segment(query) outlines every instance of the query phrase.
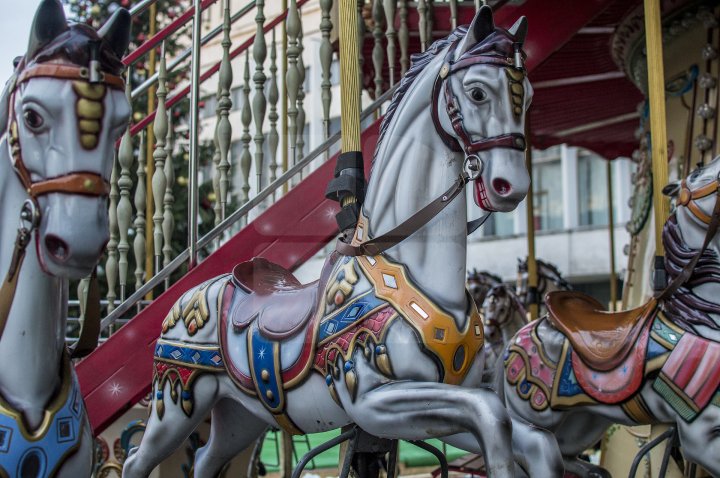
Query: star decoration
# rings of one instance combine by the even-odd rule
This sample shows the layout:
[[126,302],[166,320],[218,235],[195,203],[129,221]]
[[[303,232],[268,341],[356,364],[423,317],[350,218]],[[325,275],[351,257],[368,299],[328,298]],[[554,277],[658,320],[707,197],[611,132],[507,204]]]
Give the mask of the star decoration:
[[114,396],[118,396],[121,392],[123,388],[120,384],[119,384],[115,382],[110,386],[110,393]]
[[265,347],[262,347],[258,352],[258,358],[260,359],[264,359],[265,357],[266,350]]

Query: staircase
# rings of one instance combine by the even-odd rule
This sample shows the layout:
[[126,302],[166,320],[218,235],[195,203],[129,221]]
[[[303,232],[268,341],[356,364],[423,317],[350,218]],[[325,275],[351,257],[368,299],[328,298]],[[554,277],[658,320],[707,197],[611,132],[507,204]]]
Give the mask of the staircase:
[[[117,265],[127,261],[129,238],[122,230],[133,216],[137,242],[145,227],[159,231],[173,224],[165,222],[172,216],[172,194],[167,194],[174,178],[166,166],[172,155],[172,127],[168,128],[166,114],[150,113],[127,129],[125,142],[154,122],[155,131],[169,131],[169,136],[156,140],[153,158],[156,175],[165,176],[165,187],[156,191],[155,217],[141,218],[145,205],[135,194],[135,214],[117,205],[131,193],[127,181],[133,160],[132,150],[120,148],[110,211],[113,229],[105,268],[108,280],[108,311],[102,325],[105,330],[136,309],[140,311],[76,368],[94,432],[97,435],[151,390],[152,358],[161,323],[171,306],[185,291],[211,277],[230,272],[235,264],[259,255],[290,269],[295,269],[335,238],[337,204],[324,199],[324,190],[333,173],[336,156],[328,157],[327,151],[340,137],[329,133],[331,40],[331,2],[320,0],[322,44],[320,50],[323,81],[323,117],[326,141],[313,151],[305,155],[302,130],[304,126],[303,91],[302,35],[298,34],[299,10],[306,2],[315,7],[314,0],[290,0],[288,11],[279,13],[266,22],[262,1],[252,1],[233,14],[224,8],[221,25],[206,34],[206,39],[223,34],[223,59],[201,73],[202,82],[218,76],[217,115],[216,154],[214,159],[216,228],[193,245],[193,249],[209,249],[211,254],[143,308],[142,299],[190,259],[190,247],[174,258],[155,246],[153,255],[164,267],[141,271],[133,293],[128,298],[124,292],[131,289],[127,272]],[[369,0],[361,4],[373,17],[364,23],[364,86],[375,100],[364,112],[362,117],[380,116],[381,107],[387,102],[411,52],[448,33],[453,25],[468,23],[474,14],[474,2]],[[496,23],[508,27],[521,14],[528,16],[531,30],[526,48],[530,71],[539,65],[604,8],[602,0],[590,0],[578,3],[568,0],[556,2],[567,6],[567,16],[557,20],[558,10],[549,8],[543,0],[527,0],[522,3],[501,1]],[[233,168],[239,168],[243,179],[239,210],[225,212],[229,193],[221,187],[228,184],[230,132],[223,127],[243,129],[241,157],[232,158]],[[187,50],[167,66],[161,57],[161,68],[154,81],[158,82],[158,112],[162,112],[187,96],[189,85],[166,94],[168,72],[181,65],[191,50]],[[245,60],[241,124],[229,124],[232,59]],[[288,118],[290,138],[281,145],[290,152],[291,160],[283,172],[278,155],[278,104],[283,95],[289,98]],[[125,59],[129,65],[192,19],[192,12],[174,20]],[[288,43],[288,78],[277,77],[277,42],[273,32],[287,17]],[[256,33],[233,49],[230,44],[231,24],[255,10]],[[259,160],[269,160],[271,166],[267,185],[250,196],[251,159]],[[361,133],[367,176],[378,137],[379,118]],[[270,46],[270,74],[256,81],[247,60],[251,53],[258,63],[255,73],[262,72],[267,55],[266,45]],[[259,116],[249,101],[254,90],[253,99],[268,105],[269,132],[264,134],[266,116]],[[256,149],[254,159],[250,154],[253,139],[257,145],[269,144],[269,159]],[[388,41],[399,51],[391,63],[385,60]],[[245,220],[246,225],[220,245],[216,243]],[[153,81],[153,76],[135,89],[137,94],[143,93]],[[248,223],[248,214],[272,203]],[[156,211],[170,207],[170,213],[158,219]],[[203,0],[202,9],[209,9],[217,0]],[[392,28],[388,28],[384,14],[393,14]],[[303,172],[319,162],[323,163],[299,180]],[[540,34],[543,25],[553,25],[552,31]],[[121,292],[118,301],[114,291],[119,283]],[[256,125],[254,139],[250,134],[250,125]],[[265,92],[265,81],[270,82],[269,94]],[[266,42],[253,41],[261,34]],[[159,243],[170,242],[166,234]],[[142,254],[135,261],[143,265]]]

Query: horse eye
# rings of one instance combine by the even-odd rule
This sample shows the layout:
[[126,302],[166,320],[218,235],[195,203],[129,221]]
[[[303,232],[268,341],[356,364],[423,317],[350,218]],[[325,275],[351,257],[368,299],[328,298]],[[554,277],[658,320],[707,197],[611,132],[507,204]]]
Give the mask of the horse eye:
[[25,123],[29,128],[34,129],[38,129],[45,123],[42,117],[39,113],[32,109],[27,109],[24,113],[24,117]]
[[473,100],[477,102],[480,102],[486,99],[487,95],[483,89],[479,88],[473,88],[470,92],[470,94]]

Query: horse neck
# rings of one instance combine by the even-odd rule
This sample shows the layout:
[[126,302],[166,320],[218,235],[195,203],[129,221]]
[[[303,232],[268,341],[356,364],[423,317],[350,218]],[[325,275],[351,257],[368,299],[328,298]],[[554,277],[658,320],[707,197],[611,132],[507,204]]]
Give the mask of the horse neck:
[[[370,225],[370,235],[376,237],[391,230],[438,197],[456,180],[462,168],[463,155],[450,152],[433,129],[430,106],[432,85],[443,56],[439,54],[404,95],[378,149],[363,208]],[[465,292],[466,242],[466,200],[462,194],[435,218],[401,243],[386,252],[392,260],[404,264],[414,282],[436,304],[453,315],[461,325],[465,322],[466,300]],[[444,103],[438,107],[444,112]]]
[[[27,249],[18,280],[17,289],[5,329],[0,342],[0,359],[3,363],[16,365],[0,367],[0,393],[11,405],[24,411],[26,419],[32,427],[39,422],[42,410],[59,385],[59,368],[64,345],[68,280],[51,277],[41,271],[35,245],[32,241]],[[0,229],[0,277],[4,280],[12,257],[21,207],[26,196],[10,164],[7,141],[4,137],[0,143],[0,223],[6,226]]]

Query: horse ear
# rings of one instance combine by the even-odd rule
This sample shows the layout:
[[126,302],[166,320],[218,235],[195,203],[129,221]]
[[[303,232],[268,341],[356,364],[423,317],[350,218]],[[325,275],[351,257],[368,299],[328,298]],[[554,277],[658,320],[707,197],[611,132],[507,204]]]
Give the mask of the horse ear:
[[59,0],[43,0],[36,12],[31,29],[26,57],[28,61],[33,58],[38,51],[68,29],[67,22],[62,5]]
[[478,11],[469,27],[458,56],[462,54],[477,44],[483,41],[488,36],[495,31],[495,28],[491,6],[483,5]]
[[678,181],[667,184],[662,190],[663,195],[672,197],[677,196],[680,190],[680,185]]
[[106,41],[116,55],[120,58],[123,56],[130,42],[131,15],[125,8],[118,8],[111,17],[98,31],[98,35]]
[[521,16],[509,30],[509,33],[516,39],[517,43],[522,45],[525,41],[527,33],[528,27],[527,20],[525,16]]

